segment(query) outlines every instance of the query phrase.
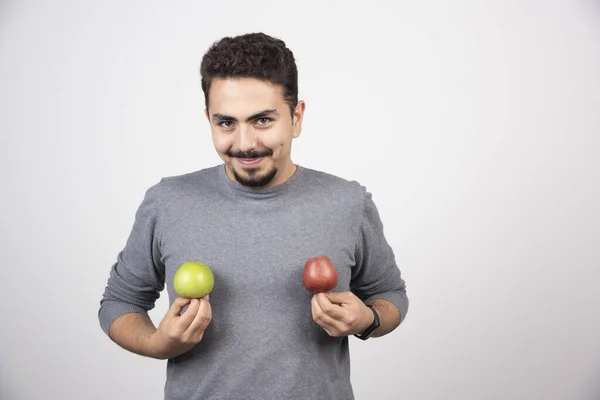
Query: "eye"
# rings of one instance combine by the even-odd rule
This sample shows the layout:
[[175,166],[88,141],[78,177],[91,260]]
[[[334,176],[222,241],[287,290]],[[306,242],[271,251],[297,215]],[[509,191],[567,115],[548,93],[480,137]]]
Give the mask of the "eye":
[[233,125],[233,121],[222,121],[218,123],[219,126],[223,128],[231,128]]
[[262,118],[258,118],[256,121],[258,125],[265,125],[270,122],[271,122],[271,119],[266,117],[260,117]]

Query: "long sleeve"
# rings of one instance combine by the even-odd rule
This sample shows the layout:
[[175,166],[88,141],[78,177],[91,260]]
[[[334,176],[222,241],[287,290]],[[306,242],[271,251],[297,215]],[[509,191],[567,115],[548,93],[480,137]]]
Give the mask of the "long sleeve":
[[158,225],[157,204],[158,184],[147,191],[143,200],[136,213],[134,223],[129,237],[123,250],[118,254],[117,259],[111,268],[106,287],[100,302],[100,308],[98,314],[100,324],[104,332],[108,334],[110,326],[115,319],[124,314],[132,312],[146,314],[154,307],[155,303],[164,287],[165,268],[161,261],[160,240]]
[[405,318],[409,305],[409,300],[406,293],[406,285],[396,261],[394,252],[385,237],[383,225],[378,211],[370,193],[365,191],[362,217],[358,231],[355,257],[356,263],[351,282],[351,290],[365,302],[377,298],[388,300],[394,304],[400,312],[402,322]]

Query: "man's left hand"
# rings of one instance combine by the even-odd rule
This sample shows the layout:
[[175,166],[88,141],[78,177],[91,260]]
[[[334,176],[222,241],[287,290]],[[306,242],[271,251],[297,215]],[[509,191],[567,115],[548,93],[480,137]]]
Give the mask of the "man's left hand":
[[373,322],[374,318],[372,311],[355,295],[351,292],[326,292],[313,295],[311,302],[313,320],[318,324],[331,336],[337,337],[350,335],[363,332]]

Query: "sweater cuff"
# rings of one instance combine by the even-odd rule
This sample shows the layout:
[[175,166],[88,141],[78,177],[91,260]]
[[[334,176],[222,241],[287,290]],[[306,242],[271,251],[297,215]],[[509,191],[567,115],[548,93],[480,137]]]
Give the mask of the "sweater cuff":
[[111,301],[106,301],[102,303],[102,304],[98,313],[99,321],[102,329],[108,336],[111,324],[119,317],[125,314],[130,313],[137,313],[141,314],[148,315],[147,311],[141,307],[131,304],[123,302]]
[[384,293],[379,293],[368,298],[363,302],[367,303],[375,299],[383,299],[388,301],[395,305],[400,313],[400,322],[401,324],[404,320],[408,311],[409,306],[409,302],[408,298],[405,293],[397,292],[386,292]]

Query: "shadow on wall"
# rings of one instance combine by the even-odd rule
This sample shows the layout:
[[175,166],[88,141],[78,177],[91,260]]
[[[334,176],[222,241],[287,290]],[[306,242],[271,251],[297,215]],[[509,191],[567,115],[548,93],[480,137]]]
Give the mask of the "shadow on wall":
[[585,3],[589,5],[590,12],[595,14],[597,16],[596,17],[600,18],[600,0],[586,0]]
[[17,399],[17,396],[10,390],[9,385],[9,380],[6,375],[6,374],[0,372],[0,399]]

